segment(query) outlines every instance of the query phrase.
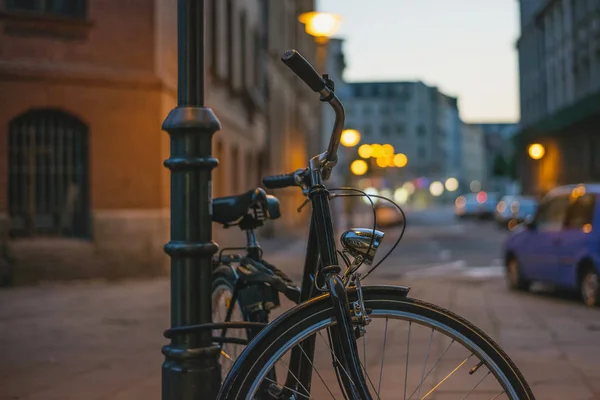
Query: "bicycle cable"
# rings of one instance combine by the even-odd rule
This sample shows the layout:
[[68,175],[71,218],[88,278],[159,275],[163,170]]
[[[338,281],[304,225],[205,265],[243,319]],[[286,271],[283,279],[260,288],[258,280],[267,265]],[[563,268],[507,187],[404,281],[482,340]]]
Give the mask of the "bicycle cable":
[[[374,212],[374,222],[373,233],[376,229],[376,214],[374,204],[371,197],[385,200],[393,204],[402,216],[402,227],[399,235],[396,241],[390,250],[372,267],[361,277],[361,280],[366,278],[370,274],[389,257],[389,256],[396,248],[402,239],[405,233],[407,224],[405,212],[397,203],[390,199],[381,195],[369,194],[359,189],[347,187],[342,187],[340,188],[328,189],[334,191],[338,190],[355,191],[362,193],[362,194],[343,193],[334,196],[337,197],[368,197]],[[369,249],[369,252],[372,249],[373,237]]]

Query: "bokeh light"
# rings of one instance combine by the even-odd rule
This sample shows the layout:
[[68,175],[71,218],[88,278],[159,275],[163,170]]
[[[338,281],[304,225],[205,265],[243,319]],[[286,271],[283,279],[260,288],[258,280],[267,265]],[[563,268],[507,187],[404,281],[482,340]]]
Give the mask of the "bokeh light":
[[382,145],[382,152],[384,156],[393,156],[394,154],[394,147],[390,144],[386,144]]
[[389,165],[388,161],[389,161],[388,157],[383,156],[380,156],[376,158],[376,163],[379,167],[384,168],[388,166]]
[[435,181],[430,184],[429,189],[430,193],[434,196],[437,197],[441,195],[444,191],[444,185],[439,181]]
[[393,162],[395,166],[401,168],[407,165],[408,161],[406,154],[400,153],[394,156]]
[[377,158],[382,156],[383,154],[383,150],[381,145],[379,144],[373,144],[371,145],[372,149],[372,152],[371,157]]
[[340,141],[341,144],[346,147],[353,147],[357,145],[360,141],[361,137],[360,133],[356,130],[352,129],[347,129],[342,132],[342,133]]
[[351,172],[355,175],[359,176],[363,175],[368,171],[368,167],[367,163],[363,160],[355,160],[351,163],[350,168]]
[[455,191],[458,189],[459,183],[457,179],[453,177],[449,177],[445,182],[445,189],[451,192]]
[[415,190],[415,186],[412,182],[408,181],[410,182],[405,182],[402,187],[409,193],[407,194],[413,194]]
[[[369,187],[364,190],[366,194],[373,195],[378,195],[379,193],[379,191],[375,188],[373,187]],[[370,205],[371,203],[367,197],[365,196],[362,197],[363,202]],[[378,199],[372,197],[371,199],[374,205],[376,203]]]
[[358,155],[363,158],[369,158],[372,156],[373,152],[372,146],[368,144],[362,144],[358,149]]
[[394,201],[400,204],[404,204],[407,202],[410,195],[408,191],[405,187],[400,187],[395,190],[394,195]]
[[470,183],[470,190],[473,192],[477,192],[481,190],[481,183],[477,180],[475,180]]
[[535,160],[539,160],[540,159],[544,156],[545,152],[545,151],[544,147],[540,144],[539,143],[535,143],[530,145],[528,149],[528,153],[531,158]]

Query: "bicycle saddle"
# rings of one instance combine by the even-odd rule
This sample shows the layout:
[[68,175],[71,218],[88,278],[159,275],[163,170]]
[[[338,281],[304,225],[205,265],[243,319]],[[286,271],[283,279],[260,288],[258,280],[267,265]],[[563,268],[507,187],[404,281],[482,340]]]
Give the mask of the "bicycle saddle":
[[280,217],[279,201],[275,196],[269,195],[261,188],[256,188],[239,195],[220,197],[213,199],[213,206],[212,221],[223,224],[230,224],[239,220],[247,214],[250,208],[257,208],[266,213],[266,217],[270,219],[276,219]]

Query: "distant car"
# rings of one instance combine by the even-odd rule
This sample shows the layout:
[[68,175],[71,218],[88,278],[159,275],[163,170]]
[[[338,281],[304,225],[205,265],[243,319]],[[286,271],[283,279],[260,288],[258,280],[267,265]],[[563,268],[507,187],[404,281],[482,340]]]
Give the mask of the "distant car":
[[482,191],[479,192],[466,194],[458,197],[455,202],[455,215],[460,218],[465,218],[474,217],[483,219],[486,218],[493,218],[494,213],[497,202],[498,194]]
[[375,206],[377,222],[377,224],[380,228],[398,226],[404,223],[402,215],[396,207],[392,204],[386,201],[378,201]]
[[506,196],[501,198],[496,207],[495,215],[495,219],[499,226],[505,228],[513,229],[520,223],[525,221],[526,217],[534,215],[537,207],[537,200],[532,197],[516,195]]
[[542,199],[533,218],[529,218],[510,234],[504,245],[504,252],[507,282],[510,288],[517,290],[528,290],[532,282],[537,281],[547,282],[559,286],[578,290],[584,303],[589,306],[600,305],[600,288],[598,275],[600,270],[600,183],[587,185],[571,185],[559,187],[551,191]]

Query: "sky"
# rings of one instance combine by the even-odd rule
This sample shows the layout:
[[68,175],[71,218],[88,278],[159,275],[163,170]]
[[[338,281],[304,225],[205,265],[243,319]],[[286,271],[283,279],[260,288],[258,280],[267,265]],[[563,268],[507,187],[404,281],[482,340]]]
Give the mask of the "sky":
[[461,116],[465,122],[517,122],[519,117],[518,80],[518,64],[515,44],[520,32],[519,23],[518,2],[514,0],[317,0],[317,10],[339,14],[341,18],[341,28],[336,36],[345,39],[344,48],[347,66],[344,76],[346,81],[420,80],[429,85],[438,87],[443,93],[458,97]]

